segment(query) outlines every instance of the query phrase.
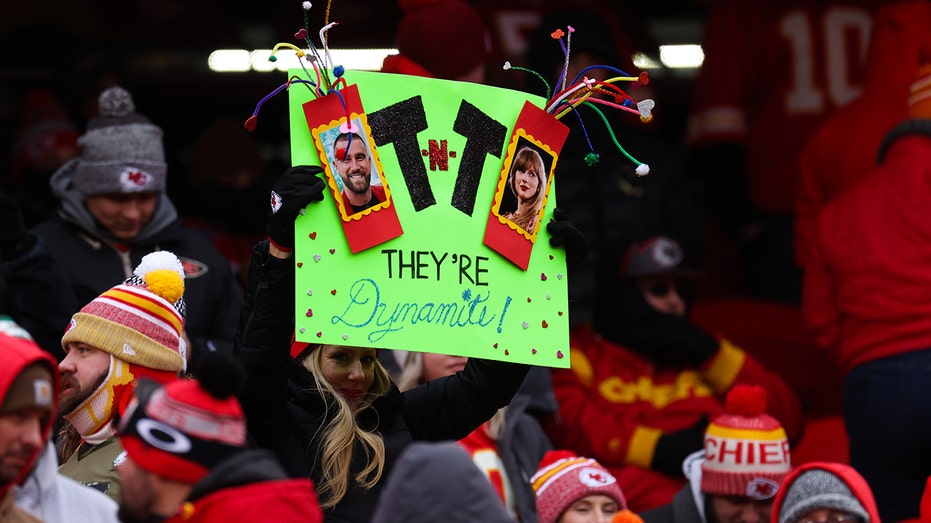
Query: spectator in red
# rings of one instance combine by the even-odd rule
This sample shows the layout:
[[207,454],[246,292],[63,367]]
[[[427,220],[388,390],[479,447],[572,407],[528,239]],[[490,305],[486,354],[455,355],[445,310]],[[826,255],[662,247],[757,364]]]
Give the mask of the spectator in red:
[[728,341],[711,335],[688,321],[689,288],[697,273],[683,264],[683,252],[676,240],[658,235],[631,246],[614,279],[603,281],[593,327],[581,325],[571,330],[571,369],[552,369],[552,378],[559,409],[559,422],[549,425],[547,432],[556,447],[570,449],[598,460],[616,477],[634,513],[669,503],[686,481],[681,464],[687,455],[702,449],[706,424],[723,411],[723,397],[736,384],[756,384],[765,388],[770,398],[768,412],[784,426],[791,442],[801,435],[801,411],[796,395],[780,376],[768,371],[748,353]]
[[881,516],[889,522],[919,517],[918,508],[926,480],[931,473],[931,453],[922,434],[931,429],[931,417],[927,408],[931,395],[927,385],[931,366],[931,307],[925,291],[931,282],[927,261],[931,255],[931,226],[926,203],[931,194],[928,172],[931,167],[931,65],[920,66],[907,103],[907,119],[887,134],[878,152],[879,166],[828,204],[820,214],[814,234],[810,262],[806,263],[803,314],[816,344],[834,359],[843,373],[843,415],[850,442],[850,463],[872,485]]

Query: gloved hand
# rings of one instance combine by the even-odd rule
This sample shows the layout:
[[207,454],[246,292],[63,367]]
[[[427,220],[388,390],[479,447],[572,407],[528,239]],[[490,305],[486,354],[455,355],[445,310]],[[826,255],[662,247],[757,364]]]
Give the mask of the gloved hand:
[[294,244],[294,222],[300,211],[312,201],[322,201],[326,183],[316,175],[324,171],[320,166],[295,166],[286,170],[274,184],[271,193],[271,211],[269,215],[266,229],[269,239],[278,247],[284,250],[293,250]]
[[627,345],[651,360],[660,368],[699,368],[716,354],[719,348],[719,341],[684,317],[654,311],[637,319],[637,324],[628,326],[633,331],[627,334]]
[[21,252],[26,245],[28,237],[23,216],[20,207],[14,198],[6,193],[0,192],[0,251],[5,259],[15,258],[17,254]]
[[707,416],[703,416],[698,422],[685,429],[661,435],[657,442],[650,467],[654,470],[675,477],[683,477],[682,465],[686,457],[693,452],[703,449],[704,445],[704,436],[709,420]]
[[562,208],[556,207],[553,213],[553,219],[548,223],[546,227],[551,236],[550,241],[550,245],[554,247],[562,246],[566,254],[567,264],[572,265],[580,264],[585,258],[588,252],[588,243],[582,232],[572,224],[568,215]]

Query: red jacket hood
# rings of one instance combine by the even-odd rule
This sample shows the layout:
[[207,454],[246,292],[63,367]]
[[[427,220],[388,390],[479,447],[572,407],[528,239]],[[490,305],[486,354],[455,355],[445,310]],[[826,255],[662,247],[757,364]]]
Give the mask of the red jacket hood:
[[809,462],[796,468],[787,475],[783,480],[775,498],[771,515],[771,523],[779,523],[779,517],[782,511],[782,506],[788,489],[802,473],[809,470],[817,469],[824,470],[834,475],[844,482],[866,510],[870,519],[868,523],[881,523],[877,506],[871,489],[865,479],[854,469],[847,464],[828,462]]
[[[53,380],[53,388],[52,392],[53,404],[52,414],[43,428],[43,438],[47,441],[57,412],[59,388],[59,376],[57,368],[57,362],[46,352],[41,349],[33,342],[25,339],[12,337],[5,334],[0,334],[0,359],[2,363],[0,367],[0,407],[4,401],[9,390],[15,379],[26,367],[36,363],[41,363],[47,365]],[[38,457],[44,451],[44,445],[40,445],[14,482],[8,485],[0,485],[0,496],[6,493],[12,485],[20,483],[31,469]]]

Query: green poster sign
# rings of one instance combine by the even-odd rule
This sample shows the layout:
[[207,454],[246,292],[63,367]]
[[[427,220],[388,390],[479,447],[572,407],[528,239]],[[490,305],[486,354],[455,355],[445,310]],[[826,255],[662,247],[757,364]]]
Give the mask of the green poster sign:
[[[515,239],[532,246],[526,271],[483,243],[497,190],[501,191],[505,161],[516,142],[515,125],[526,101],[541,107],[545,100],[525,93],[469,83],[388,74],[350,71],[344,76],[349,87],[356,85],[362,108],[354,107],[348,90],[342,101],[332,95],[318,99],[303,83],[289,87],[292,161],[296,165],[324,165],[329,188],[322,202],[310,204],[296,224],[296,338],[302,342],[412,350],[561,367],[569,367],[568,299],[564,251],[551,248],[545,226],[556,207],[556,182],[550,183],[539,226],[533,235],[515,233]],[[376,206],[357,212],[340,196],[344,182],[339,170],[365,158],[368,151],[371,185],[382,185]],[[357,131],[356,143],[337,140],[336,134]],[[551,174],[557,157],[546,162]],[[301,70],[291,70],[291,75],[306,78]]]

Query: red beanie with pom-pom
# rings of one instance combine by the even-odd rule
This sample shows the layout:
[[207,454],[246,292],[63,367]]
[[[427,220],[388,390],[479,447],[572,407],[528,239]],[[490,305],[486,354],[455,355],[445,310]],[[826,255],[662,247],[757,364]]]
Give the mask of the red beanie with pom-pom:
[[769,499],[775,495],[785,475],[791,470],[788,440],[784,429],[776,419],[764,412],[766,408],[766,390],[759,386],[735,385],[727,395],[725,413],[712,421],[706,430],[705,439],[705,460],[702,465],[701,491],[708,494],[739,496],[759,500]]
[[397,43],[400,58],[387,59],[383,71],[456,80],[466,75],[488,59],[490,52],[490,35],[479,13],[466,2],[459,0],[399,0],[404,15],[398,26]]
[[614,499],[622,510],[626,508],[626,501],[616,478],[594,459],[579,456],[567,450],[554,450],[546,453],[541,461],[539,468],[530,481],[536,496],[537,515],[539,523],[556,523],[574,502],[586,496],[599,494],[606,495]]

